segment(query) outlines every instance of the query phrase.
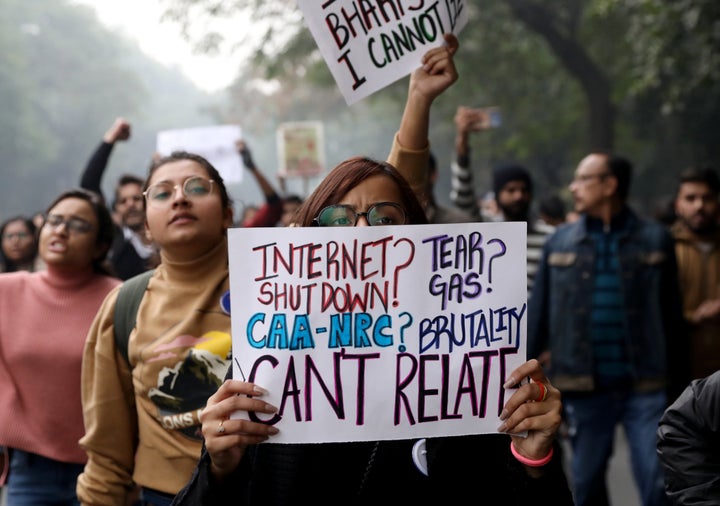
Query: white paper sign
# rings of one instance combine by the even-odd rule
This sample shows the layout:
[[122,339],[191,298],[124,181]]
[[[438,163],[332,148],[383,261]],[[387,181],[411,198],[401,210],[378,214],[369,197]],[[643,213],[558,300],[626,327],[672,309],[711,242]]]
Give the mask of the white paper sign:
[[271,442],[290,443],[399,439],[496,432],[502,407],[512,393],[502,387],[510,372],[526,360],[526,223],[509,222],[375,227],[299,228],[230,228],[229,245],[233,365],[233,378],[255,382],[270,392],[263,399],[280,408],[276,416],[239,412],[234,417],[260,419],[281,429]]
[[242,161],[235,144],[242,134],[241,129],[238,125],[223,125],[161,131],[157,136],[157,152],[165,156],[176,150],[182,150],[198,154],[206,158],[219,172],[226,184],[242,182],[244,168]]
[[363,98],[409,74],[421,65],[421,58],[427,51],[444,43],[443,33],[458,33],[468,21],[467,5],[470,0],[415,0],[411,1],[393,0],[380,2],[376,0],[297,0],[306,22],[326,62],[348,105],[352,104]]

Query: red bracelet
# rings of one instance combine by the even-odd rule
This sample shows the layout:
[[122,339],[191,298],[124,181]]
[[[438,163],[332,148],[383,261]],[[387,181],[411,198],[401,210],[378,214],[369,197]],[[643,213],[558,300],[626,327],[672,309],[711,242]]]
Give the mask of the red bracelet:
[[552,447],[547,455],[541,459],[534,460],[525,457],[518,453],[514,445],[511,440],[510,446],[512,455],[521,463],[530,467],[540,467],[548,464],[551,460],[554,453],[554,448]]

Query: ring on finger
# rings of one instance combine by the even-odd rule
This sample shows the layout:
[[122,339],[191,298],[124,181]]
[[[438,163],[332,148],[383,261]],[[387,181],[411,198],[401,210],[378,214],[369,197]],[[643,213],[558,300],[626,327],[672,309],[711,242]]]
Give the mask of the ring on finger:
[[217,428],[216,431],[218,434],[222,434],[225,433],[226,429],[223,425],[224,421],[224,419],[221,419]]
[[540,390],[540,392],[538,396],[534,401],[535,402],[542,402],[546,399],[547,395],[547,388],[543,383],[539,382],[535,382],[538,387]]

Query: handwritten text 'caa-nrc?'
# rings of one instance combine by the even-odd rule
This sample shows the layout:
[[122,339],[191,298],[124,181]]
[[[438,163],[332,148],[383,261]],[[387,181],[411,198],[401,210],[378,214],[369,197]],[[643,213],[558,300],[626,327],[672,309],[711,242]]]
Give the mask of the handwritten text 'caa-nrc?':
[[266,422],[276,424],[289,441],[368,439],[396,438],[404,432],[454,433],[481,432],[477,420],[496,419],[504,402],[503,377],[523,361],[526,301],[524,229],[510,224],[475,224],[345,228],[233,229],[230,234],[230,267],[235,377],[258,383],[270,391],[269,402],[276,401],[280,413]]

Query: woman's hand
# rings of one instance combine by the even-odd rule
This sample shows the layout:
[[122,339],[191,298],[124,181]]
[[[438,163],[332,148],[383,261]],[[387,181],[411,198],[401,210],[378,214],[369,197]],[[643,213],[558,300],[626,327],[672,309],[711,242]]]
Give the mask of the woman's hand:
[[273,426],[244,419],[230,419],[230,415],[236,411],[243,411],[272,414],[277,412],[277,408],[257,398],[265,394],[265,390],[253,384],[237,380],[226,380],[210,398],[200,416],[205,446],[212,460],[211,470],[216,479],[221,480],[235,470],[239,464],[247,446],[265,441],[270,436],[278,433],[278,429]]
[[416,95],[423,98],[429,104],[458,79],[458,74],[455,66],[453,57],[459,46],[458,40],[454,34],[444,34],[445,44],[436,48],[431,49],[422,57],[422,66],[414,71],[411,77],[410,88],[410,96]]
[[[412,73],[409,84],[407,100],[397,136],[398,143],[406,149],[413,150],[427,149],[431,105],[434,100],[458,79],[458,74],[454,64],[453,56],[459,46],[457,38],[452,34],[444,35],[445,45],[431,49],[425,53],[422,59],[422,65]],[[427,177],[427,168],[421,167],[422,174],[417,181],[411,181],[411,185],[417,191],[423,192],[426,184],[422,179]]]
[[[560,391],[551,384],[538,361],[533,359],[526,362],[512,372],[504,386],[506,388],[518,385],[524,378],[529,377],[532,381],[519,387],[506,403],[500,417],[503,422],[498,431],[509,433],[512,437],[512,443],[519,454],[531,460],[541,460],[549,454],[553,446],[556,434],[561,424],[562,406]],[[527,431],[527,437],[512,435]]]

